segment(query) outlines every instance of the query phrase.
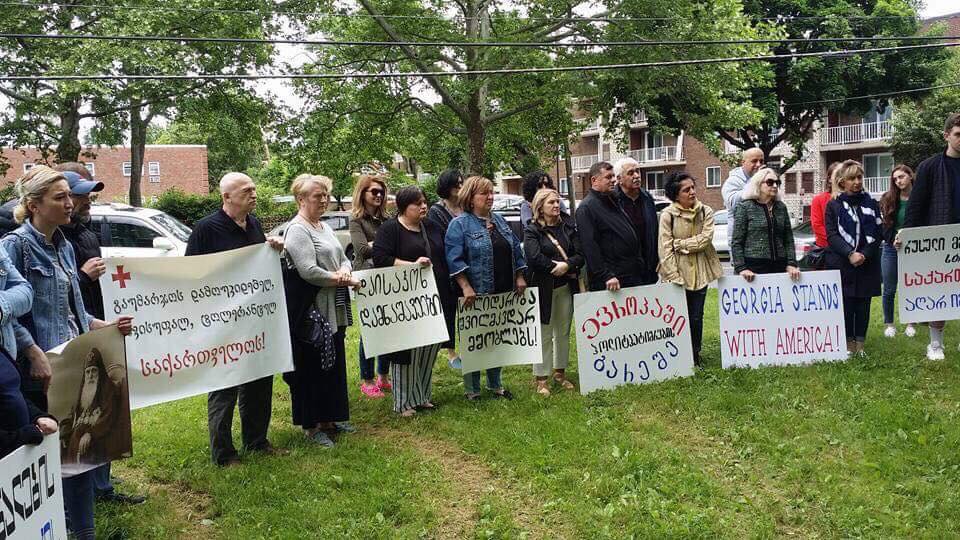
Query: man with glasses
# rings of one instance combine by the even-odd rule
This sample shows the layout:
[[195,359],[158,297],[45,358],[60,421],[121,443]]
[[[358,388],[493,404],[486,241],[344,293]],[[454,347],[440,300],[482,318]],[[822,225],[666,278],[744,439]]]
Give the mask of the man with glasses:
[[631,223],[640,243],[640,252],[643,258],[644,265],[640,270],[640,285],[655,284],[658,280],[657,268],[659,261],[659,257],[657,241],[659,225],[653,196],[641,186],[641,170],[637,161],[628,156],[617,161],[613,168],[618,182],[616,189],[616,199]]
[[728,238],[732,238],[734,225],[734,212],[736,205],[740,202],[742,193],[750,178],[764,166],[764,153],[760,148],[754,147],[744,151],[741,160],[741,166],[730,171],[729,176],[722,185],[721,192],[727,213]]
[[[83,164],[76,162],[66,162],[55,166],[56,170],[63,172],[69,186],[73,205],[71,220],[69,224],[60,228],[72,246],[75,253],[80,289],[85,309],[96,318],[104,320],[103,300],[99,279],[107,270],[101,255],[101,248],[99,237],[89,228],[91,204],[104,188],[104,183],[95,180],[89,171]],[[98,500],[126,504],[140,504],[146,501],[145,497],[117,493],[113,485],[110,462],[95,468],[93,476],[95,494]]]

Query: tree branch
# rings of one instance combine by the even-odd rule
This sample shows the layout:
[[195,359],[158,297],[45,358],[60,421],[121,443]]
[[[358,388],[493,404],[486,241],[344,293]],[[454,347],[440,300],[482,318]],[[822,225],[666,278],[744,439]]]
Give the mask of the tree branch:
[[509,117],[538,107],[544,104],[545,102],[543,98],[538,98],[510,110],[503,111],[482,117],[481,122],[486,126]]

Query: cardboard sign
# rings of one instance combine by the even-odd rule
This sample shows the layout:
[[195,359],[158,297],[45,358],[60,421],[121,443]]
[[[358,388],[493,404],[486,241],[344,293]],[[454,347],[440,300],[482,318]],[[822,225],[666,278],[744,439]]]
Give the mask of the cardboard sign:
[[757,275],[751,284],[739,276],[720,277],[718,284],[721,358],[723,368],[806,364],[818,360],[835,361],[847,359],[842,290],[839,270],[803,272],[799,282],[793,282],[787,273]]
[[574,317],[581,393],[586,394],[597,389],[611,388],[625,384],[639,384],[693,375],[693,359],[685,292],[679,285],[663,284],[626,288],[615,292],[601,291],[574,295]]
[[900,231],[901,248],[898,252],[898,280],[899,316],[902,323],[911,323],[960,319],[960,224],[904,229]]
[[417,264],[354,272],[354,276],[360,279],[361,285],[356,294],[357,310],[365,353],[370,357],[444,342],[449,339],[441,303],[432,267],[423,267]]
[[125,258],[106,258],[107,272],[100,278],[106,316],[130,315],[134,317],[133,333],[126,339],[131,408],[135,409],[234,386],[274,374],[293,370],[291,346],[279,255],[265,243],[214,254],[187,257]]
[[459,302],[457,317],[458,347],[462,361],[462,373],[469,373],[491,368],[512,365],[541,363],[542,359],[542,345],[538,290],[532,286],[519,295],[512,292],[478,296],[473,306],[465,307],[461,298]]
[[67,538],[62,491],[59,440],[58,433],[45,436],[42,444],[22,446],[0,461],[0,538],[11,540],[58,540]]

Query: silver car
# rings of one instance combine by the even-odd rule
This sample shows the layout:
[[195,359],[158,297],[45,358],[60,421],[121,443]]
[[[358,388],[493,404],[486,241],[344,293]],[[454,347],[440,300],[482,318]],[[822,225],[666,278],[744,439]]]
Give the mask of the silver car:
[[727,228],[728,210],[719,210],[714,213],[714,230],[712,243],[720,259],[730,259],[729,240],[727,234]]
[[[353,261],[354,251],[349,230],[349,225],[351,217],[350,213],[345,211],[331,211],[321,216],[322,220],[331,226],[346,255],[349,260]],[[266,236],[278,236],[283,237],[287,226],[289,225],[289,220],[273,228]]]

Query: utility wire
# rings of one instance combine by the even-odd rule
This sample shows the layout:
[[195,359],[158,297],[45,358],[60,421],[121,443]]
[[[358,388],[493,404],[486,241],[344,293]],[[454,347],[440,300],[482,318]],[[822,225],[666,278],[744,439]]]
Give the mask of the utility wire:
[[[325,18],[373,18],[373,14],[359,13],[339,13],[300,11],[217,8],[180,7],[162,6],[131,6],[92,4],[77,4],[50,2],[0,2],[0,6],[33,8],[48,7],[94,10],[104,9],[109,10],[129,10],[149,12],[185,12],[242,14],[304,16],[313,16]],[[488,16],[492,19],[510,19],[524,21],[563,22],[649,22],[683,20],[693,20],[688,17],[593,17],[586,15],[572,15],[568,17],[547,17],[512,15],[494,13]],[[805,20],[823,20],[833,18],[853,20],[919,20],[916,16],[874,15],[849,15],[837,14],[818,16],[796,16],[752,17],[752,20],[785,22]],[[385,14],[376,16],[388,19],[434,20],[453,22],[460,20],[473,20],[481,17],[448,17],[425,15],[404,15]]]
[[473,75],[501,75],[597,71],[652,68],[762,61],[776,61],[810,57],[839,58],[858,54],[896,52],[898,51],[960,46],[960,42],[862,49],[774,55],[700,59],[659,62],[528,68],[494,69],[453,71],[410,72],[311,73],[273,74],[188,74],[180,75],[168,74],[146,75],[59,75],[55,74],[35,75],[0,75],[0,81],[36,81],[97,80],[229,80],[286,79],[380,79],[439,77],[449,77]]
[[875,94],[854,96],[849,97],[800,102],[785,104],[785,106],[796,106],[820,104],[834,103],[867,99],[872,99],[923,92],[940,89],[960,86],[960,82],[957,82],[919,88],[895,91]]
[[0,33],[0,39],[90,40],[140,42],[145,41],[191,43],[242,44],[277,44],[323,46],[359,46],[382,47],[405,46],[480,48],[496,47],[513,48],[582,48],[586,47],[623,46],[639,47],[648,46],[686,46],[776,44],[839,43],[907,41],[931,42],[935,41],[958,40],[960,36],[885,36],[865,37],[761,39],[753,40],[658,40],[636,41],[582,42],[458,42],[436,41],[368,41],[346,40],[310,40],[288,39],[169,36],[143,35],[51,34],[23,33]]

